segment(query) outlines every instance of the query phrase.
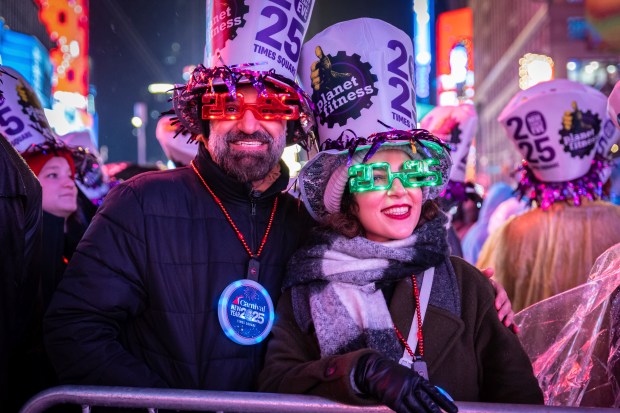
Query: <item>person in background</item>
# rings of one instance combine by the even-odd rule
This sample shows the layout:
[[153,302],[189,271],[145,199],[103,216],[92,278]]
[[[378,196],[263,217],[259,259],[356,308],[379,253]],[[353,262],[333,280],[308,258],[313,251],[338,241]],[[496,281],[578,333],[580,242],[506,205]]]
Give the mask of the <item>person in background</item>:
[[[274,306],[279,297],[286,262],[301,242],[313,222],[299,201],[282,192],[288,184],[288,167],[279,160],[287,143],[303,142],[315,126],[307,95],[288,77],[282,75],[283,66],[255,63],[264,62],[264,55],[254,54],[253,41],[259,26],[267,24],[268,17],[261,15],[262,7],[272,3],[257,1],[247,6],[246,25],[237,28],[234,40],[227,37],[232,32],[209,32],[213,37],[205,66],[197,66],[186,85],[177,87],[173,100],[176,116],[194,139],[201,134],[197,154],[187,167],[143,173],[112,187],[82,240],[55,294],[45,318],[45,344],[61,381],[77,384],[242,391],[256,390],[256,379],[263,364],[265,338],[270,332]],[[229,312],[244,313],[250,311],[248,319],[223,317]],[[209,16],[221,14],[216,10],[207,10]]]
[[[16,412],[28,395],[23,395],[23,385],[27,384],[28,374],[23,374],[24,366],[19,362],[25,359],[33,345],[32,327],[43,315],[37,311],[35,296],[37,296],[41,277],[40,267],[42,198],[41,186],[33,173],[4,135],[0,133],[0,309],[0,402],[8,411]],[[4,74],[3,79],[8,75]]]
[[607,116],[607,98],[600,92],[585,85],[562,78],[537,84],[526,91],[518,92],[500,114],[499,120],[524,156],[521,179],[517,190],[518,196],[527,196],[533,208],[507,222],[484,244],[477,265],[494,267],[496,278],[506,289],[516,311],[583,283],[596,258],[612,245],[620,242],[620,207],[601,200],[602,174],[609,162],[595,153],[603,132],[612,122]]
[[[443,142],[424,130],[370,132],[378,126],[370,122],[354,122],[355,130],[349,131],[349,125],[319,127],[322,150],[303,167],[298,179],[303,201],[314,218],[322,225],[312,232],[308,242],[291,257],[264,368],[260,376],[261,391],[321,395],[345,403],[368,405],[379,402],[398,412],[438,412],[440,408],[450,412],[457,410],[447,396],[434,386],[440,386],[457,400],[542,404],[542,395],[517,337],[500,322],[493,307],[493,289],[480,271],[457,257],[450,257],[446,234],[448,219],[434,201],[446,187],[452,161]],[[323,50],[333,56],[346,47],[349,54],[369,58],[368,50],[381,50],[384,41],[402,39],[406,51],[406,34],[379,19],[358,19],[339,23],[320,33],[303,47],[312,51],[320,43]],[[390,108],[390,94],[380,90],[375,104],[364,113],[367,118],[380,116],[384,108]],[[378,61],[390,62],[387,48],[384,51],[387,56],[369,55]],[[302,60],[302,75],[305,67],[315,67]]]
[[481,207],[479,217],[462,240],[463,254],[463,259],[475,265],[481,248],[489,234],[488,226],[491,215],[500,204],[514,196],[514,190],[507,184],[503,182],[498,182],[490,187],[485,197]]
[[7,121],[0,124],[0,130],[11,145],[23,156],[19,163],[31,169],[38,179],[42,194],[39,199],[42,216],[40,223],[41,237],[38,241],[37,255],[31,258],[38,264],[38,275],[37,284],[31,295],[20,298],[34,307],[34,317],[20,327],[26,330],[27,339],[21,346],[19,354],[12,358],[13,370],[11,384],[13,388],[11,395],[16,402],[15,410],[30,397],[40,390],[55,385],[58,381],[43,349],[42,321],[44,312],[74,250],[88,223],[85,217],[89,210],[97,208],[88,201],[82,213],[78,214],[78,192],[75,179],[83,180],[87,172],[98,167],[96,159],[81,148],[67,146],[60,140],[47,121],[40,101],[32,88],[19,72],[9,67],[2,67],[7,76],[3,76],[0,90],[5,98],[1,108]]
[[448,232],[452,255],[463,257],[462,240],[464,235],[478,218],[478,212],[481,206],[481,198],[475,190],[473,183],[466,180],[468,155],[477,129],[477,114],[473,104],[462,103],[455,106],[437,106],[422,118],[420,124],[421,128],[428,130],[451,146],[451,156],[453,160],[453,166],[448,184],[444,193],[438,200],[440,207],[450,215],[451,223]]
[[451,214],[451,223],[460,242],[462,247],[462,241],[469,232],[473,225],[478,221],[481,209],[483,205],[484,201],[482,197],[478,192],[473,182],[466,182],[464,185],[464,198],[454,204],[449,210]]
[[544,392],[546,405],[570,407],[620,407],[620,244],[615,244],[598,257],[585,282],[569,290],[534,304],[519,312],[515,317],[520,330],[520,339],[533,364],[535,374]]
[[[620,162],[617,156],[612,160],[611,174],[608,182],[609,188],[609,200],[616,205],[620,205]],[[620,81],[618,81],[609,96],[607,109],[608,115],[615,127],[616,127],[617,133],[620,133]]]
[[46,308],[56,287],[60,281],[68,263],[84,231],[69,231],[69,219],[78,209],[77,199],[78,191],[75,182],[75,166],[72,154],[68,149],[62,146],[56,147],[52,145],[22,153],[23,157],[40,182],[42,189],[43,226],[43,242],[42,259],[44,276],[42,282],[43,308]]

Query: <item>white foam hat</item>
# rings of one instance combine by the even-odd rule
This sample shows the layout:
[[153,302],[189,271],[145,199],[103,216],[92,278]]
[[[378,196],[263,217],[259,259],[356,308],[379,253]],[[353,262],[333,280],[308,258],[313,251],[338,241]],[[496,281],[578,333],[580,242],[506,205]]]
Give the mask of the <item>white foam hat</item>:
[[620,81],[618,81],[615,86],[610,95],[608,99],[608,103],[607,107],[608,115],[614,124],[616,128],[620,128]]
[[335,24],[321,32],[305,43],[302,49],[299,73],[302,85],[307,92],[311,93],[318,115],[317,119],[320,142],[337,138],[347,129],[352,130],[357,136],[366,137],[373,133],[389,130],[380,121],[395,129],[406,130],[416,128],[417,120],[415,105],[415,96],[412,40],[405,32],[383,21],[370,18],[361,18]]
[[96,162],[78,163],[75,166],[79,168],[83,166],[86,170],[81,171],[81,178],[76,180],[76,184],[80,189],[91,201],[96,202],[103,199],[109,190],[109,178],[103,166],[103,160],[94,142],[90,131],[86,130],[74,131],[58,137],[59,139],[72,149],[74,155],[82,152],[87,154],[91,154],[96,158]]
[[523,156],[529,167],[538,179],[545,182],[560,182],[569,181],[583,176],[588,172],[603,130],[606,114],[607,98],[600,91],[580,83],[562,79],[558,79],[540,83],[515,95],[501,113],[498,119]]
[[3,66],[2,70],[7,72],[1,76],[0,89],[3,93],[4,100],[0,105],[0,113],[3,120],[0,124],[0,131],[15,148],[18,152],[22,153],[32,146],[41,144],[47,141],[56,141],[56,135],[49,125],[39,99],[33,89],[20,73],[9,67]]
[[263,63],[252,67],[253,70],[268,71],[272,69],[278,74],[294,80],[299,62],[302,43],[307,29],[315,0],[283,0],[279,1],[257,0],[250,1],[230,0],[212,0],[207,2],[206,41],[204,64],[208,67],[222,66],[222,62],[228,66]]
[[[596,153],[607,158],[611,158],[611,147],[620,141],[620,127],[619,123],[620,105],[620,80],[616,85],[608,98],[607,107],[607,113],[603,124],[602,133],[596,149]],[[601,181],[606,182],[611,176],[612,172],[616,165],[612,163],[605,167],[600,171]]]
[[171,115],[167,115],[160,118],[157,124],[155,134],[166,156],[174,162],[183,164],[184,165],[189,165],[196,155],[198,150],[198,146],[197,141],[190,142],[181,135],[175,136],[179,130],[176,125],[172,124],[172,121],[175,117]]
[[447,143],[452,147],[451,155],[453,166],[450,175],[450,180],[457,182],[464,182],[466,173],[466,164],[469,151],[474,136],[476,132],[478,119],[475,108],[472,104],[467,104],[463,103],[456,106],[438,106],[432,109],[421,121],[421,127],[427,130]]

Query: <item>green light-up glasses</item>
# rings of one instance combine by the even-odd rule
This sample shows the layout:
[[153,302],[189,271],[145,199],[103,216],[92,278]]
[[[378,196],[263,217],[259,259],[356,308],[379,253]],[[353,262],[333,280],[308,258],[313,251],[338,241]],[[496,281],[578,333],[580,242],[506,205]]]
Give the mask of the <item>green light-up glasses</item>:
[[357,164],[348,168],[349,184],[351,193],[382,190],[390,189],[395,178],[399,179],[405,188],[415,188],[427,186],[437,186],[442,184],[441,172],[429,170],[431,166],[439,165],[439,160],[430,158],[421,160],[409,160],[404,162],[401,170],[397,172],[392,172],[389,163],[385,162],[381,162],[368,164]]

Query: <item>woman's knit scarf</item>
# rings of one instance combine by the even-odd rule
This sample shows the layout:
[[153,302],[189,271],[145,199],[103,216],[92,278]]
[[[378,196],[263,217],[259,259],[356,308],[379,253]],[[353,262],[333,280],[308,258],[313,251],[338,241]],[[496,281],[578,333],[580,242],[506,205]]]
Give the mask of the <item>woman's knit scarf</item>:
[[315,229],[307,246],[296,252],[289,263],[284,288],[292,287],[292,301],[296,319],[302,330],[308,333],[313,324],[319,343],[322,357],[331,355],[342,354],[362,348],[374,349],[396,360],[402,355],[403,347],[398,341],[381,287],[415,275],[420,286],[423,279],[423,272],[430,267],[436,267],[430,303],[460,316],[460,296],[454,272],[448,259],[448,248],[446,232],[447,218],[442,212],[437,217],[419,226],[409,238],[381,243],[371,241],[363,237],[347,238],[325,229]]

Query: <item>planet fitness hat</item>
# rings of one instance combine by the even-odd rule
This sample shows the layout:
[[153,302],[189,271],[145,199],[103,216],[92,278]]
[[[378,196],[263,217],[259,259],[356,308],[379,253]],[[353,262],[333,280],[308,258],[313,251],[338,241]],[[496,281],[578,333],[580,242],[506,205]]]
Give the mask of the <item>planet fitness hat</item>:
[[453,165],[450,176],[450,181],[460,182],[464,182],[465,180],[467,158],[471,144],[477,128],[477,115],[474,106],[470,104],[461,104],[457,106],[438,106],[432,109],[421,121],[421,127],[427,130],[451,146],[452,149],[451,154]]
[[72,162],[78,184],[89,186],[89,172],[98,167],[99,163],[96,157],[83,147],[65,145],[51,128],[46,118],[41,104],[33,89],[18,71],[5,66],[0,68],[4,72],[0,80],[0,90],[4,98],[0,103],[0,113],[3,120],[0,124],[0,131],[24,158],[31,159],[38,164],[34,159],[40,155],[48,157],[54,156],[61,152],[64,157],[64,151],[70,152],[73,158]]
[[372,132],[382,131],[379,121],[390,127],[382,129],[406,130],[416,128],[416,118],[413,57],[413,45],[410,37],[399,29],[383,21],[369,18],[360,18],[339,23],[329,27],[316,35],[302,47],[299,75],[305,90],[312,91],[312,100],[316,108],[319,135],[322,142],[329,138],[335,139],[348,129],[360,136],[367,136]]
[[235,100],[237,96],[236,86],[244,83],[253,85],[260,96],[265,94],[268,86],[280,93],[287,93],[299,108],[299,119],[291,120],[288,130],[287,143],[298,143],[307,148],[307,140],[312,138],[315,125],[312,104],[309,97],[294,81],[300,56],[302,42],[306,32],[315,0],[275,1],[259,0],[248,2],[241,0],[219,0],[210,3],[207,12],[207,30],[204,64],[196,68],[187,84],[175,87],[173,100],[174,110],[181,124],[181,132],[191,132],[190,142],[203,132],[203,123],[209,119],[203,115],[203,102],[208,94],[225,91]]
[[3,122],[0,123],[0,131],[15,148],[18,152],[23,153],[31,147],[49,141],[56,141],[56,135],[51,128],[47,120],[42,106],[35,92],[21,74],[12,68],[3,65],[2,69],[5,73],[1,76],[0,89],[5,99],[0,106]]
[[342,197],[348,181],[348,167],[352,164],[365,163],[377,151],[388,148],[404,151],[413,159],[439,161],[430,168],[441,177],[441,184],[424,188],[425,199],[433,199],[443,191],[450,172],[451,162],[447,148],[440,140],[424,130],[407,130],[417,125],[415,108],[412,104],[414,96],[413,69],[408,65],[412,60],[412,41],[404,32],[380,20],[364,18],[339,23],[318,34],[302,48],[302,60],[300,71],[303,83],[313,88],[312,98],[318,111],[320,152],[309,161],[300,172],[298,179],[302,198],[311,215],[318,221],[323,221],[328,215],[339,211]]
[[556,201],[572,200],[575,205],[579,205],[581,196],[593,199],[601,196],[602,185],[599,172],[605,167],[604,159],[595,159],[596,149],[604,130],[607,99],[602,93],[595,89],[579,83],[563,79],[559,79],[540,83],[515,95],[501,113],[498,119],[523,156],[523,173],[517,192],[535,202],[545,210]]

